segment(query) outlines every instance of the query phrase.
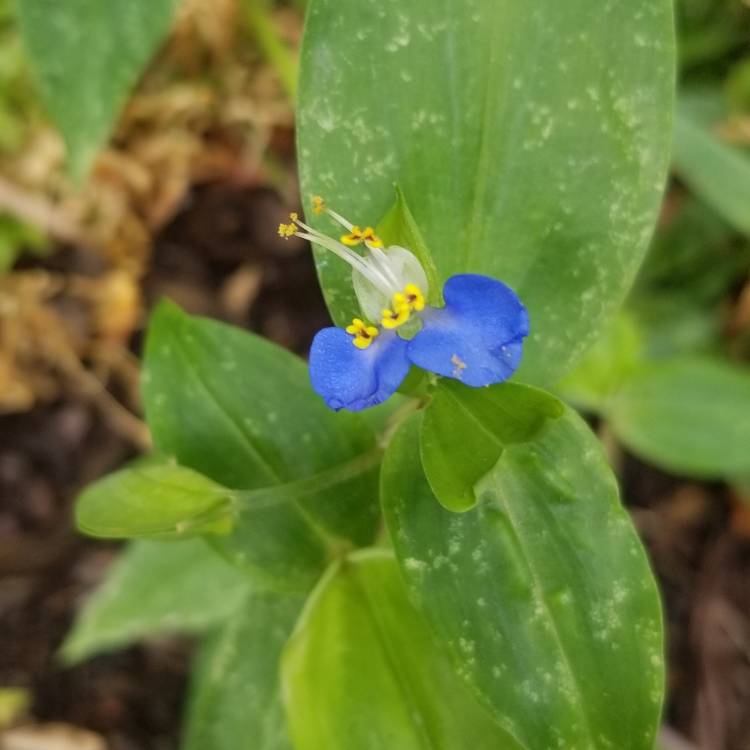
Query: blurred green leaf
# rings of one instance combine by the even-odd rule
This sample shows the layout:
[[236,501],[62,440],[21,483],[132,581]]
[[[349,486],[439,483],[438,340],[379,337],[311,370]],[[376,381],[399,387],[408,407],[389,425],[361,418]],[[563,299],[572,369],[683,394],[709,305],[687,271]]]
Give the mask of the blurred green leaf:
[[642,298],[650,296],[681,295],[692,299],[694,305],[714,302],[723,296],[728,285],[740,270],[744,270],[750,260],[750,254],[744,247],[738,247],[735,234],[729,224],[704,203],[687,197],[680,203],[678,208],[669,210],[670,218],[659,227],[648,255],[640,271],[630,302],[642,303]]
[[3,0],[0,6],[0,150],[18,152],[27,139],[38,114],[38,103],[31,84],[26,57],[12,10],[7,0]]
[[445,508],[455,511],[465,511],[477,503],[474,487],[494,466],[507,446],[532,440],[546,424],[548,420],[563,416],[563,406],[556,398],[542,391],[526,386],[513,383],[503,383],[490,388],[470,389],[459,383],[443,379],[439,383],[435,396],[425,411],[420,437],[421,457],[426,476],[435,495]]
[[22,35],[47,108],[66,141],[70,171],[79,179],[85,176],[97,151],[107,139],[131,89],[169,31],[178,0],[55,0],[16,0]]
[[728,105],[732,110],[736,112],[741,116],[746,115],[750,108],[750,57],[746,57],[733,64],[725,84]]
[[673,160],[676,173],[698,196],[709,204],[738,231],[750,237],[750,157],[739,149],[723,143],[692,115],[689,106],[678,106],[675,119]]
[[448,659],[438,647],[426,622],[410,603],[392,552],[384,550],[363,550],[331,568],[311,596],[296,629],[285,649],[282,664],[283,690],[295,748],[299,750],[360,750],[456,750],[461,747],[476,750],[514,750],[518,747],[475,701],[454,673]]
[[199,539],[178,542],[137,541],[130,545],[109,570],[104,582],[85,603],[62,647],[61,655],[68,664],[78,662],[102,651],[123,647],[143,638],[169,633],[190,633],[201,632],[227,619],[243,600],[249,588],[244,577]]
[[[668,0],[634,0],[628,3],[603,3],[598,0],[499,2],[495,0],[386,2],[315,0],[310,4],[303,48],[298,109],[298,148],[303,196],[319,194],[344,215],[362,224],[374,224],[392,205],[392,183],[399,183],[434,258],[442,282],[459,272],[485,273],[511,284],[529,308],[532,330],[519,378],[534,383],[555,382],[580,357],[618,307],[638,268],[654,225],[668,164],[674,71],[672,3]],[[316,250],[323,288],[335,321],[347,323],[356,311],[348,266]]]
[[[356,415],[330,412],[312,390],[304,361],[258,337],[223,324],[189,316],[170,303],[162,303],[152,317],[146,343],[144,393],[147,417],[157,449],[228,487],[264,492],[250,493],[242,505],[236,530],[229,536],[211,541],[262,585],[307,590],[326,566],[330,554],[339,554],[342,539],[353,545],[367,545],[374,537],[378,520],[376,440],[364,421]],[[279,490],[288,500],[265,502],[272,487],[292,484]],[[303,482],[304,498],[289,497],[295,482]]]
[[246,19],[247,25],[254,38],[256,45],[275,72],[289,99],[293,102],[296,97],[298,70],[297,60],[294,52],[278,32],[272,18],[273,3],[269,0],[240,0],[239,6]]
[[185,538],[196,535],[229,533],[236,522],[237,493],[192,470],[172,464],[145,464],[131,467],[112,473],[89,486],[79,497],[75,507],[76,522],[80,530],[92,536],[107,538]]
[[507,446],[493,471],[477,484],[478,506],[465,513],[452,513],[439,506],[421,469],[418,446],[420,414],[405,422],[388,447],[382,471],[382,504],[401,567],[414,597],[449,650],[458,669],[499,721],[528,750],[551,747],[652,749],[663,696],[663,638],[659,595],[639,539],[619,499],[616,484],[595,436],[570,409],[564,417],[550,422],[534,441]]
[[191,680],[183,750],[291,750],[281,698],[279,679],[279,660],[282,648],[292,630],[303,603],[301,599],[270,593],[253,593],[221,628],[202,643],[197,655]]
[[709,207],[696,199],[687,199],[667,213],[669,217],[660,227],[628,302],[628,310],[641,329],[644,353],[649,357],[661,358],[678,354],[720,351],[727,295],[744,276],[750,264],[750,244],[738,239],[732,228]]
[[639,456],[672,472],[707,478],[730,477],[750,472],[750,370],[708,358],[678,358],[644,367],[629,380],[610,402],[606,415],[617,437]]
[[599,413],[604,409],[609,398],[632,374],[642,362],[644,344],[642,332],[629,314],[621,313],[610,328],[589,351],[573,372],[560,382],[557,388],[564,398],[579,408]]
[[683,76],[694,73],[704,75],[708,69],[721,72],[723,58],[746,44],[746,35],[745,30],[750,19],[750,12],[743,4],[734,0],[680,0],[676,3],[679,38],[679,51],[680,65]]

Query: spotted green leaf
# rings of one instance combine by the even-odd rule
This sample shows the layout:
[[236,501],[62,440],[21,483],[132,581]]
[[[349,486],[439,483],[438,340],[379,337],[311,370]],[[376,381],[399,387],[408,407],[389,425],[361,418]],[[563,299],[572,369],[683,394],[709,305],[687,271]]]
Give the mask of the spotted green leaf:
[[507,446],[494,469],[477,484],[478,505],[460,515],[446,510],[437,502],[424,476],[419,457],[420,415],[405,422],[390,444],[383,466],[382,503],[398,558],[412,594],[451,653],[457,669],[505,729],[527,750],[556,747],[596,750],[607,748],[652,749],[660,712],[664,677],[661,613],[657,589],[636,532],[619,501],[616,484],[594,435],[571,411],[553,421],[531,441]]
[[351,460],[303,479],[269,487],[238,493],[236,532],[228,538],[211,538],[211,543],[240,568],[246,570],[257,582],[279,589],[303,590],[312,585],[329,558],[355,546],[358,538],[343,532],[337,514],[345,516],[360,513],[366,534],[359,537],[360,543],[369,541],[373,533],[373,498],[377,493],[377,474],[381,455],[376,448]]
[[226,623],[201,644],[194,665],[190,687],[183,750],[292,750],[288,735],[282,702],[279,678],[279,660],[282,648],[292,630],[303,603],[299,598],[270,593],[251,593]]
[[458,680],[446,656],[436,643],[427,623],[411,604],[391,551],[371,549],[357,552],[348,559],[333,565],[311,596],[284,653],[282,664],[283,689],[295,750],[349,750],[363,748],[370,750],[443,750],[517,750],[518,746],[491,719]]
[[258,337],[217,322],[188,316],[170,303],[162,303],[153,316],[147,338],[145,361],[144,396],[147,418],[158,451],[228,487],[245,491],[233,534],[211,542],[258,582],[276,588],[308,590],[328,563],[343,547],[370,544],[377,526],[377,453],[374,436],[363,420],[355,415],[330,412],[311,389],[306,365],[301,359]]
[[[392,203],[392,183],[399,183],[434,259],[441,281],[459,272],[484,273],[510,283],[530,309],[531,332],[520,378],[531,383],[555,382],[585,350],[618,307],[642,259],[654,225],[668,167],[674,80],[673,20],[671,0],[571,0],[567,2],[491,0],[416,0],[406,3],[395,0],[311,0],[301,61],[298,112],[298,149],[303,196],[322,194],[330,205],[357,223],[375,225]],[[330,310],[338,324],[346,324],[356,310],[347,267],[329,254],[317,252],[317,264]],[[321,230],[333,228],[312,216]]]
[[171,464],[138,465],[115,472],[89,486],[78,499],[75,510],[76,522],[80,530],[91,536],[106,538],[185,538],[198,535],[229,533],[235,524],[237,496],[235,492],[190,469]]
[[22,35],[46,105],[66,144],[70,169],[77,178],[84,176],[98,150],[109,136],[117,116],[131,89],[169,30],[178,0],[16,0]]
[[202,632],[224,620],[244,601],[248,588],[247,580],[200,539],[178,542],[137,541],[132,543],[109,570],[104,582],[85,603],[63,645],[61,653],[66,662],[75,663],[103,651],[125,646],[143,638],[166,634]]
[[494,467],[506,446],[532,440],[546,424],[548,419],[561,417],[564,408],[554,397],[542,391],[523,385],[505,383],[484,389],[469,389],[459,383],[442,379],[439,384],[434,397],[425,411],[420,437],[421,458],[427,479],[438,500],[449,510],[458,511],[468,510],[476,504],[475,485]]

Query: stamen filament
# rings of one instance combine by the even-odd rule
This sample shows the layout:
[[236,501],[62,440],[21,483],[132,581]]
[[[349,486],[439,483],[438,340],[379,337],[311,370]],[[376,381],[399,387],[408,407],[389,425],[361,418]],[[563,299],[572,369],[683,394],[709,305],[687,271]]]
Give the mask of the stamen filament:
[[354,226],[354,225],[349,222],[342,216],[333,210],[326,207],[324,210],[329,216],[342,226],[347,229],[347,231],[351,232]]
[[383,250],[366,243],[368,248],[381,271],[393,288],[399,288],[399,282],[392,270],[388,261],[387,256]]
[[378,268],[371,264],[367,264],[361,256],[351,251],[343,245],[328,237],[317,232],[298,221],[299,224],[309,231],[305,232],[297,232],[296,236],[306,239],[329,250],[346,262],[366,278],[385,295],[390,295],[391,287]]
[[[391,294],[391,278],[394,284],[399,284],[386,264],[369,264],[359,255],[344,245],[319,232],[295,216],[292,221],[312,235],[305,238],[329,249],[358,270],[385,294]],[[336,214],[346,227],[351,230],[353,226],[340,216]],[[367,242],[368,249],[372,251],[378,248],[372,248]],[[327,213],[336,213],[326,208]],[[378,275],[378,281],[373,277]],[[380,251],[384,260],[385,255]]]

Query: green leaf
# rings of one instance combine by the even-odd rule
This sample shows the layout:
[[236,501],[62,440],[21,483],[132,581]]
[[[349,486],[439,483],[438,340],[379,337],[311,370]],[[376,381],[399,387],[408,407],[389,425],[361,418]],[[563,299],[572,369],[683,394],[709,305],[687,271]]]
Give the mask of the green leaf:
[[646,260],[641,268],[631,300],[641,303],[643,297],[667,294],[675,295],[681,292],[690,297],[698,304],[713,301],[724,292],[729,279],[748,264],[748,252],[742,248],[739,253],[734,231],[727,222],[703,202],[686,196],[675,209],[671,210],[658,229]]
[[666,217],[660,228],[628,302],[629,309],[641,325],[645,348],[651,357],[660,357],[716,350],[720,344],[726,296],[744,276],[750,263],[750,246],[738,245],[735,232],[714,210],[696,199],[687,199]]
[[742,51],[746,42],[746,37],[743,32],[747,25],[750,14],[745,4],[724,0],[681,0],[676,5],[680,42],[679,46],[680,68],[683,75],[693,73],[705,78],[705,71],[701,71],[701,67],[709,65],[712,71],[719,60],[731,54],[733,50]]
[[368,541],[373,534],[374,510],[371,499],[377,495],[378,470],[382,454],[377,450],[372,450],[346,463],[340,464],[310,477],[281,485],[240,493],[237,509],[239,514],[236,533],[229,538],[211,539],[211,543],[236,565],[246,570],[256,582],[278,590],[308,590],[328,560],[355,546],[356,540],[342,534],[340,517],[347,518],[359,511],[368,534],[359,541]]
[[439,506],[422,472],[418,450],[419,414],[405,423],[389,445],[382,471],[382,500],[387,522],[406,581],[431,624],[449,648],[459,671],[501,723],[528,750],[551,747],[599,750],[604,747],[652,750],[663,694],[663,641],[659,596],[644,553],[629,517],[619,502],[616,484],[594,435],[572,411],[554,421],[531,442],[509,445],[494,468],[475,488],[480,501],[474,510],[456,515]]
[[[234,533],[212,542],[263,585],[304,590],[313,584],[332,556],[340,553],[343,539],[356,546],[371,543],[378,523],[376,449],[374,435],[358,415],[331,412],[312,391],[305,362],[259,337],[213,321],[190,317],[168,302],[161,304],[153,316],[146,341],[144,395],[147,418],[157,449],[223,485],[242,490],[264,490],[243,501]],[[286,491],[289,502],[264,502],[272,487],[310,479],[318,474],[321,486],[305,485],[305,497],[298,501]]]
[[622,312],[615,320],[613,324],[589,351],[579,364],[556,388],[565,398],[580,408],[599,413],[604,410],[613,393],[629,378],[642,362],[644,345],[643,334],[632,316]]
[[125,646],[143,638],[169,633],[190,633],[201,632],[229,617],[244,599],[248,588],[246,580],[231,566],[224,561],[200,539],[177,542],[139,541],[132,543],[112,566],[104,582],[85,603],[61,649],[61,655],[67,663],[79,662],[97,653]]
[[16,0],[22,36],[48,110],[65,140],[71,172],[80,179],[88,170],[97,151],[107,139],[130,90],[168,32],[178,0],[42,0]]
[[[442,279],[461,272],[483,273],[504,280],[516,290],[530,310],[531,330],[519,379],[535,383],[555,382],[580,357],[622,300],[643,257],[656,218],[668,165],[674,81],[673,21],[671,0],[633,0],[625,4],[592,0],[510,2],[494,0],[400,1],[314,0],[310,3],[301,62],[298,113],[298,151],[303,195],[321,194],[335,210],[357,223],[375,225],[392,204],[392,183],[400,184]],[[323,251],[316,253],[323,289],[336,323],[348,323],[356,309],[348,267]],[[317,217],[310,217],[322,231],[326,229]]]
[[606,413],[614,432],[623,443],[644,459],[675,473],[705,478],[721,478],[750,473],[750,370],[715,359],[685,357],[645,366],[630,379],[616,395]]
[[208,534],[228,534],[235,524],[237,495],[231,490],[190,469],[171,464],[141,464],[115,472],[89,486],[78,499],[75,510],[76,522],[80,530],[91,536],[106,538],[180,538]]
[[698,122],[692,117],[690,108],[683,106],[677,108],[675,121],[673,166],[679,177],[702,199],[710,205],[738,231],[750,237],[750,157],[739,149],[722,143],[705,125]]
[[555,397],[528,386],[506,383],[483,389],[469,389],[459,383],[441,379],[433,400],[425,411],[420,437],[421,458],[426,476],[435,495],[445,508],[458,512],[468,510],[476,504],[475,486],[494,466],[507,446],[532,440],[550,419],[559,418],[563,413],[563,406]]
[[447,658],[438,647],[426,622],[410,603],[391,551],[370,549],[355,553],[350,559],[333,565],[310,597],[296,629],[285,649],[282,664],[282,684],[295,750],[358,750],[455,750],[462,747],[477,750],[515,750],[518,746],[495,724],[457,679]]
[[183,750],[293,750],[288,738],[279,684],[279,660],[282,648],[292,630],[303,603],[301,599],[270,593],[254,593],[248,597],[242,606],[224,626],[202,643],[195,662],[191,681]]

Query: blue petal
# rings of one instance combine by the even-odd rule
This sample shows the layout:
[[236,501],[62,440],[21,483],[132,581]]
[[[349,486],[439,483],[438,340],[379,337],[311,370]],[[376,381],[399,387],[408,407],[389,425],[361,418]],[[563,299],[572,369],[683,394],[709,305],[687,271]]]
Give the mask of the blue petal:
[[410,364],[406,354],[407,342],[392,332],[382,332],[367,349],[359,349],[353,345],[352,337],[343,329],[331,327],[319,331],[314,338],[310,354],[309,365],[312,387],[325,401],[329,408],[337,411],[344,408],[355,412],[378,404],[389,398],[398,388],[408,372]]
[[424,328],[409,342],[407,351],[410,361],[420,367],[446,377],[454,378],[470,386],[479,387],[501,382],[509,378],[519,366],[522,354],[522,339],[530,332],[527,310],[512,289],[501,282],[482,275],[466,274],[450,277],[444,287],[445,307],[432,310],[423,316]]

